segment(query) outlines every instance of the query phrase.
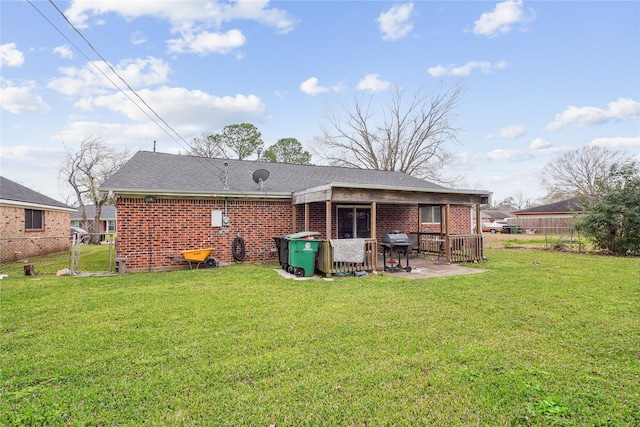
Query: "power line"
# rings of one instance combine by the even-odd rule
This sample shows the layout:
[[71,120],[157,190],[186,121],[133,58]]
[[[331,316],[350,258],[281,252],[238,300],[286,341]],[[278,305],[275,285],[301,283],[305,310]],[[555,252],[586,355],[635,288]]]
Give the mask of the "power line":
[[[56,10],[73,30],[78,34],[97,56],[108,66],[111,71],[142,103],[167,128],[161,126],[158,122],[127,93],[117,84],[78,46],[61,30],[34,4],[32,0],[27,0],[30,5],[66,40],[97,70],[117,89],[157,126],[175,142],[179,145],[182,145],[180,141],[182,141],[187,145],[186,150],[190,149],[190,144],[143,99],[126,81],[113,67],[97,50],[93,45],[67,18],[52,0],[48,1]],[[214,174],[219,171],[221,180],[225,171],[221,168],[206,161],[205,159],[198,156],[193,156],[202,160],[204,167]],[[177,140],[172,134],[167,131],[168,128],[179,139]],[[245,194],[240,189],[233,188],[241,194]],[[216,170],[211,169],[212,166]]]

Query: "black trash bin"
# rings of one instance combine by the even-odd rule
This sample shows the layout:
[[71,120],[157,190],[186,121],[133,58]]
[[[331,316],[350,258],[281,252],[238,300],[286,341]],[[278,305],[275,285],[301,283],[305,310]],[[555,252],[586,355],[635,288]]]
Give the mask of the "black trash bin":
[[284,236],[276,236],[274,238],[279,258],[279,262],[282,268],[287,272],[289,265],[289,240]]

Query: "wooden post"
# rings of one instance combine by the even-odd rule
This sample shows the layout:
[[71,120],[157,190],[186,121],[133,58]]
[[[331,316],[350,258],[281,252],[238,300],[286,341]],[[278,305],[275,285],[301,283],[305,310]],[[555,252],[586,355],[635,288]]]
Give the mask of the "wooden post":
[[27,264],[25,265],[24,266],[24,275],[27,276],[34,276],[36,275],[35,271],[34,266],[33,264]]
[[326,214],[325,212],[326,220],[326,239],[328,240],[332,238],[332,205],[331,201],[327,201],[325,202],[326,208]]
[[377,236],[377,202],[371,202],[371,238],[376,240]]
[[371,255],[372,257],[373,271],[377,271],[377,202],[371,202],[371,237],[374,241],[372,245]]
[[445,205],[445,258],[447,263],[451,263],[451,257],[450,236],[450,226],[449,222],[450,214],[450,204]]

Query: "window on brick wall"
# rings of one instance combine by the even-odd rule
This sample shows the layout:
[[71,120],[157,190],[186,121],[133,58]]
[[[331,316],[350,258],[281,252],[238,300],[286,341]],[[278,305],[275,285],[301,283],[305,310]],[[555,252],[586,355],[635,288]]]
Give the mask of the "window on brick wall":
[[33,230],[37,229],[39,230],[44,229],[44,211],[41,210],[25,209],[25,230]]
[[421,207],[421,218],[422,223],[441,223],[441,205],[429,205]]

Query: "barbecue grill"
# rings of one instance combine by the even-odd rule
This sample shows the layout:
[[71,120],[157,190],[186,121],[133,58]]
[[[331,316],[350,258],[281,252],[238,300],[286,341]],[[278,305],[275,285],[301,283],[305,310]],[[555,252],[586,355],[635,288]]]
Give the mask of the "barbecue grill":
[[[408,273],[412,270],[409,264],[409,255],[411,252],[411,245],[407,234],[395,230],[390,233],[383,235],[380,245],[383,250],[383,260],[384,270],[389,270],[394,273],[398,269],[405,269]],[[405,268],[402,265],[400,255],[401,253],[405,256],[406,262]],[[391,261],[393,252],[395,252],[398,260],[397,266],[395,262]],[[389,253],[391,265],[387,265],[386,255],[388,250]]]

